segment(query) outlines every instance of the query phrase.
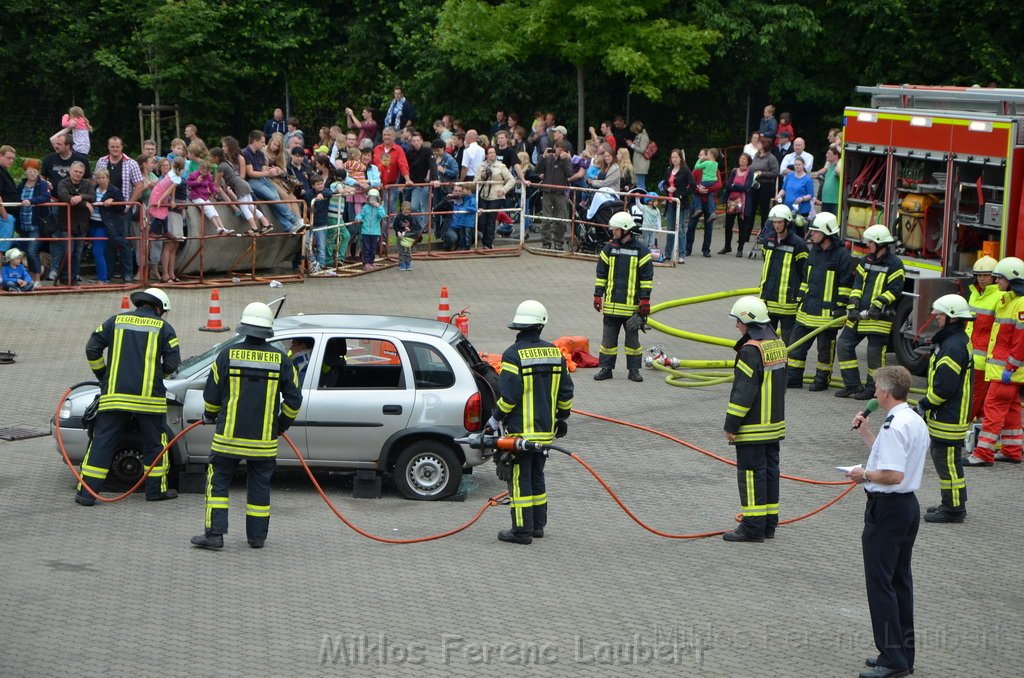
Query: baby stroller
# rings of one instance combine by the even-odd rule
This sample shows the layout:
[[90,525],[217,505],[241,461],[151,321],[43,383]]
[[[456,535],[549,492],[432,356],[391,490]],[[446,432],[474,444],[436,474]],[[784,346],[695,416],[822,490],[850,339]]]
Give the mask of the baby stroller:
[[577,252],[598,254],[611,236],[607,224],[615,213],[625,210],[624,202],[610,189],[602,189],[594,194],[585,215],[580,215],[581,221],[577,223],[575,237]]

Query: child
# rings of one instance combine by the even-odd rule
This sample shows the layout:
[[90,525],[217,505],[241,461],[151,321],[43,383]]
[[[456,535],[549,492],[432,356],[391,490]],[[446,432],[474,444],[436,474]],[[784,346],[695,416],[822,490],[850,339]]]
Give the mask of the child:
[[411,243],[407,246],[402,243],[407,237],[413,242],[419,231],[418,224],[411,215],[413,205],[408,200],[401,203],[401,213],[395,216],[393,226],[399,246],[399,270],[411,271],[412,265],[412,248]]
[[211,203],[211,199],[219,190],[210,171],[210,163],[205,160],[199,162],[196,170],[188,174],[187,183],[190,198],[193,203],[200,205],[206,218],[214,224],[218,235],[225,235],[232,234],[231,230],[225,227],[216,210]]
[[443,203],[438,206],[439,211],[451,211],[452,213],[447,230],[444,235],[447,247],[450,251],[461,250],[469,250],[472,245],[477,207],[475,195],[467,190],[466,186],[461,183],[456,183],[453,188],[453,192],[448,196],[449,203],[446,210]]
[[367,194],[367,202],[360,211],[355,221],[361,225],[360,231],[362,242],[362,258],[365,272],[376,269],[374,264],[377,246],[381,233],[381,225],[387,214],[381,205],[380,192],[376,189],[371,189]]
[[[645,244],[650,249],[656,247],[656,241],[658,234],[662,227],[661,214],[659,207],[660,202],[656,200],[658,194],[652,191],[646,195],[649,196],[641,201],[643,239]],[[658,257],[654,257],[654,252],[652,249],[652,257],[660,262],[662,253],[658,252]]]
[[783,132],[787,132],[790,140],[795,138],[795,134],[793,126],[791,122],[791,114],[787,112],[783,112],[779,116],[777,135],[775,141],[775,145],[778,146],[782,145],[782,141],[780,137]]
[[12,248],[6,252],[6,262],[2,268],[2,289],[11,292],[25,292],[32,291],[35,283],[23,262],[24,255],[18,248]]
[[[326,248],[330,223],[329,214],[329,208],[333,194],[332,190],[325,187],[324,178],[317,174],[311,176],[310,184],[314,194],[311,205],[313,230],[309,241],[315,250],[315,256],[308,256],[311,273],[317,273],[325,268],[327,261],[327,253]],[[332,239],[338,238],[337,228],[329,232]],[[345,232],[347,236],[347,229],[342,228]]]
[[183,162],[188,160],[187,148],[184,140],[179,138],[174,138],[171,142],[171,151],[168,155],[167,158],[172,161],[178,158],[182,158]]
[[93,130],[81,107],[76,106],[72,106],[62,118],[61,123],[64,133],[70,131],[72,135],[72,151],[88,156],[91,148],[90,132]]
[[[335,267],[343,263],[353,234],[350,226],[346,221],[346,201],[351,194],[352,189],[346,185],[348,176],[346,172],[343,177],[334,181],[330,186],[329,197],[324,199],[327,204],[327,225],[332,228],[325,232],[326,242],[324,250],[327,265]],[[316,191],[317,179],[326,185],[326,181],[319,175],[313,175],[314,179],[310,186]]]
[[694,171],[701,170],[702,176],[701,185],[708,189],[716,183],[716,178],[719,167],[718,161],[719,153],[718,149],[714,148],[701,149],[699,154],[698,159],[693,168]]

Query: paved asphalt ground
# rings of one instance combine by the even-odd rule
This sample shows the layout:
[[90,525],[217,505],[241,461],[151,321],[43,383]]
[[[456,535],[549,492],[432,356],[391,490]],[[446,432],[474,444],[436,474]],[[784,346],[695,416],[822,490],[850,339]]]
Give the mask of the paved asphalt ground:
[[[550,524],[546,536],[529,547],[499,543],[495,533],[509,524],[507,508],[493,508],[472,528],[450,538],[419,545],[387,546],[358,536],[334,518],[300,472],[282,472],[274,479],[270,536],[264,551],[247,549],[241,525],[244,502],[241,484],[232,489],[232,530],[221,553],[197,551],[187,541],[202,529],[203,496],[185,494],[176,501],[148,505],[140,497],[87,509],[72,503],[73,480],[48,437],[0,444],[0,676],[594,675],[777,676],[855,676],[873,652],[860,549],[864,494],[858,489],[820,514],[780,530],[774,542],[730,545],[718,537],[683,541],[655,537],[632,522],[577,463],[560,455],[549,461]],[[1002,464],[969,472],[969,516],[965,525],[921,525],[914,557],[919,676],[1019,676],[1024,612],[1020,491],[1024,468]],[[601,324],[591,305],[594,262],[525,254],[518,258],[417,262],[412,273],[389,270],[353,279],[324,279],[286,285],[286,313],[344,311],[434,316],[440,285],[448,285],[454,310],[469,305],[471,337],[478,349],[501,352],[514,337],[505,327],[519,301],[532,296],[546,303],[552,319],[544,336],[587,335],[596,354]],[[731,528],[739,504],[733,468],[658,436],[575,415],[564,442],[595,467],[642,519],[665,532],[692,533]],[[120,292],[71,296],[3,297],[0,349],[18,352],[17,363],[0,367],[6,388],[1,425],[44,429],[65,386],[90,378],[83,347],[94,326],[119,308]],[[721,430],[729,387],[671,388],[648,370],[643,385],[628,382],[621,357],[614,380],[596,383],[589,371],[576,372],[576,408],[660,429],[713,452],[732,457]],[[865,461],[868,452],[848,426],[858,404],[803,390],[789,392],[781,471],[814,479],[839,480],[835,467]],[[346,481],[321,475],[342,511],[364,529],[389,537],[423,536],[459,525],[502,488],[487,465],[469,479],[466,502],[411,503],[389,486],[380,500],[352,500]],[[656,270],[654,301],[756,285],[759,262],[730,257],[692,258],[684,266]],[[195,331],[205,322],[209,292],[171,289],[172,321],[188,356],[223,338]],[[662,312],[657,319],[698,332],[734,337],[726,300]],[[822,506],[843,488],[782,481],[783,520]],[[233,325],[245,303],[276,296],[267,286],[220,289],[225,321]],[[649,334],[642,341],[664,344],[672,356],[728,358],[731,350]],[[938,478],[928,462],[920,498],[923,506],[938,503]]]

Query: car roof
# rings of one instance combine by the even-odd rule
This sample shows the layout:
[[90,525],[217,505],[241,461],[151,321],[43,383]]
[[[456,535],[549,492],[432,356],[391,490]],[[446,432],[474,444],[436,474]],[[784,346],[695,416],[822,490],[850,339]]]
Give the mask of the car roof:
[[451,334],[459,332],[454,325],[433,320],[413,317],[363,314],[311,314],[282,317],[277,318],[274,323],[275,332],[296,330],[303,331],[334,330],[376,330],[399,331],[432,336],[447,339]]

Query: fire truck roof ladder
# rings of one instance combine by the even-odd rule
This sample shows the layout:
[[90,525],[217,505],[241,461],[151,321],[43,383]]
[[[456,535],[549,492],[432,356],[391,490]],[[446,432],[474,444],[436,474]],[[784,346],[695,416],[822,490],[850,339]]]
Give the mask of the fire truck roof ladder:
[[1024,89],[957,87],[934,87],[914,85],[880,85],[876,86],[859,86],[855,89],[858,93],[871,95],[871,107],[876,108],[890,108],[965,111],[972,111],[1006,116],[1024,115]]

